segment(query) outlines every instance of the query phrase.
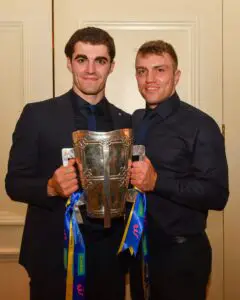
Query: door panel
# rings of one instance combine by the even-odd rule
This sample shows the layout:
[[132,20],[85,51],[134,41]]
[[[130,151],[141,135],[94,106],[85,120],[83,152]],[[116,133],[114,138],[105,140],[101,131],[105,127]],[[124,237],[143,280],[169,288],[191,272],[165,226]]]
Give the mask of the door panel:
[[52,96],[52,57],[51,24],[51,6],[48,0],[41,1],[41,4],[36,5],[29,0],[19,1],[21,0],[10,0],[1,2],[0,19],[0,36],[1,50],[0,63],[2,70],[0,74],[0,79],[1,87],[0,91],[1,111],[0,119],[3,136],[1,141],[4,145],[0,154],[1,166],[1,184],[0,189],[1,195],[0,210],[9,211],[17,214],[22,213],[21,204],[18,205],[9,201],[5,193],[4,182],[6,171],[8,155],[11,142],[11,136],[17,120],[24,105],[29,102],[38,101],[48,98]]
[[11,137],[17,120],[24,105],[29,102],[42,100],[52,96],[52,62],[51,19],[51,2],[46,0],[39,1],[39,2],[27,0],[1,0],[0,19],[0,43],[1,47],[0,64],[1,68],[0,77],[0,100],[1,104],[0,117],[1,139],[0,164],[1,165],[0,178],[0,234],[1,238],[0,243],[0,272],[2,277],[0,277],[0,299],[8,299],[15,300],[28,299],[28,279],[25,270],[17,265],[19,250],[21,239],[25,213],[26,205],[11,201],[6,195],[4,181],[6,173],[9,151],[11,143]]

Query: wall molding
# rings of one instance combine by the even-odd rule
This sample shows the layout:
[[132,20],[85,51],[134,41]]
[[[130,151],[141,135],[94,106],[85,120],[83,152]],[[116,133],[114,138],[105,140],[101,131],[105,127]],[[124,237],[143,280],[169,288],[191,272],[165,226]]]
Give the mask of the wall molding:
[[96,20],[94,21],[89,21],[85,20],[84,22],[79,22],[79,27],[88,26],[99,26],[104,27],[110,29],[123,29],[130,30],[128,29],[135,30],[143,30],[141,29],[147,30],[145,29],[152,30],[162,28],[167,30],[172,29],[179,29],[185,27],[189,28],[190,27],[195,26],[197,19],[192,19],[194,20],[183,20],[161,21],[157,21],[151,22],[153,21],[145,22],[147,21],[142,22],[128,21],[106,21],[108,22]]
[[28,99],[31,99],[31,77],[30,70],[31,72],[30,59],[31,57],[30,48],[27,42],[28,42],[27,36],[25,31],[26,27],[25,29],[26,24],[22,21],[0,21],[0,33],[3,32],[14,32],[19,39],[19,47],[17,50],[19,54],[20,52],[20,64],[21,66],[19,72],[19,80],[21,87],[21,102],[22,106],[26,104]]
[[25,221],[25,217],[23,216],[18,215],[8,211],[0,211],[0,226],[23,226]]
[[18,262],[19,256],[19,249],[17,248],[0,248],[0,263],[5,262]]

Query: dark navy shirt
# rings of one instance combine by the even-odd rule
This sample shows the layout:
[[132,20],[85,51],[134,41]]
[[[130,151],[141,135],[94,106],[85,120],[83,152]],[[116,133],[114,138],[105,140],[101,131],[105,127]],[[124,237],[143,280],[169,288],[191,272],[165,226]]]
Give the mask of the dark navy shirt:
[[[89,103],[83,99],[79,96],[72,90],[71,93],[71,100],[73,108],[74,113],[74,117],[76,130],[88,130],[88,115],[90,111],[89,110]],[[114,130],[113,126],[113,122],[109,109],[109,103],[105,97],[102,100],[95,105],[96,130],[96,131],[101,132],[106,132]]]
[[134,133],[136,137],[144,130],[141,124],[145,124],[148,128],[145,134],[144,142],[146,147],[146,154],[152,163],[157,173],[157,179],[154,191],[147,193],[147,203],[149,228],[156,231],[158,235],[164,234],[173,235],[189,235],[201,233],[205,230],[208,210],[221,210],[224,208],[228,198],[228,170],[225,153],[224,140],[217,124],[211,117],[194,107],[180,100],[176,92],[173,96],[162,102],[154,109],[150,121],[146,121],[149,109],[134,111],[133,118]]

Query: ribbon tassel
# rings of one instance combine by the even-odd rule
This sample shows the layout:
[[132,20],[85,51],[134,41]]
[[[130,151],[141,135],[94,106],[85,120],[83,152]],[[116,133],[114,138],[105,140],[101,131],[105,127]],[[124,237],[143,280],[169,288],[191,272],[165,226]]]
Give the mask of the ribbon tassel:
[[125,228],[123,237],[119,248],[118,253],[125,251],[128,248],[131,254],[136,256],[139,246],[143,232],[144,228],[144,223],[146,212],[146,198],[145,193],[136,190],[136,199],[132,207],[128,220],[127,224]]
[[66,300],[84,300],[85,298],[85,250],[85,246],[83,238],[78,225],[75,213],[74,207],[81,196],[83,192],[74,192],[68,200],[66,205],[66,209],[64,221],[64,263],[66,274]]

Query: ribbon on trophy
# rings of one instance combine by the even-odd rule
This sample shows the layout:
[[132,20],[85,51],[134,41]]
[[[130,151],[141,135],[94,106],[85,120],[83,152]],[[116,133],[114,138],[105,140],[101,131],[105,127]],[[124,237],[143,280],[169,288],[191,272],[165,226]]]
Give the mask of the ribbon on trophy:
[[[144,296],[145,300],[150,299],[149,279],[148,262],[148,256],[147,233],[147,223],[146,212],[147,206],[145,193],[144,193],[135,187],[128,190],[128,201],[133,203],[128,219],[124,232],[124,233],[118,252],[119,253],[129,249],[131,255],[136,256],[138,251],[140,242],[142,246],[143,264],[143,278]],[[145,155],[145,145],[133,145],[132,161],[140,161],[144,159]]]
[[[130,198],[133,203],[128,219],[124,232],[122,240],[118,252],[119,253],[129,249],[131,255],[137,256],[138,251],[140,242],[142,243],[143,263],[143,279],[144,295],[144,299],[146,300],[150,299],[149,279],[148,262],[148,253],[147,236],[147,232],[146,227],[147,229],[146,208],[146,195],[135,187],[130,190]],[[133,200],[131,199],[136,198]]]
[[128,248],[131,254],[136,256],[142,236],[144,228],[145,217],[146,213],[146,198],[145,193],[143,193],[135,188],[134,187],[133,192],[135,195],[135,200],[133,203],[128,219],[124,232],[124,234],[119,248],[118,253],[125,251]]
[[149,300],[150,298],[149,274],[148,263],[148,253],[147,234],[147,220],[145,216],[144,225],[144,230],[142,240],[142,244],[143,262],[143,280],[144,294],[144,298],[145,300]]
[[85,246],[83,238],[81,233],[79,227],[76,216],[75,210],[75,206],[78,201],[83,194],[83,192],[76,192],[71,195],[66,204],[66,208],[64,222],[64,263],[66,274],[66,300],[85,300],[84,292],[85,294]]
[[[144,229],[144,225],[146,217],[146,194],[141,191],[135,187],[128,190],[128,201],[133,203],[128,219],[124,232],[124,234],[119,248],[118,253],[125,251],[128,248],[131,254],[137,255],[138,250],[139,246],[143,233]],[[133,145],[132,152],[132,161],[142,161],[145,156],[145,145]]]

